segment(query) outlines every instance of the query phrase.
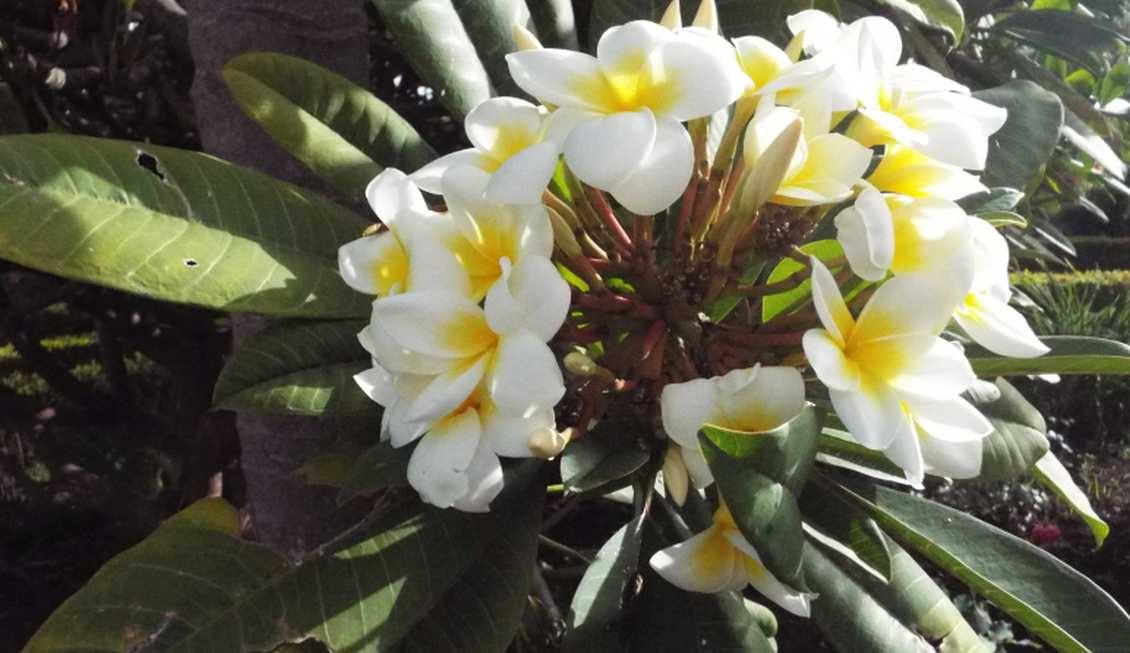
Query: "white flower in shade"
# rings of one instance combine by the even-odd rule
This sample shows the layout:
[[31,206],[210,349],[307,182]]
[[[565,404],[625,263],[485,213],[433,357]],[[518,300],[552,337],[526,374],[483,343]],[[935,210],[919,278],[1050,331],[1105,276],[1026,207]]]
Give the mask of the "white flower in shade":
[[511,75],[520,87],[544,103],[558,106],[552,117],[568,127],[563,149],[566,162],[579,179],[594,187],[608,191],[626,208],[638,214],[653,214],[668,207],[684,192],[693,170],[693,146],[682,121],[708,116],[730,104],[744,93],[749,81],[738,65],[732,48],[719,36],[704,29],[682,29],[673,31],[650,21],[635,21],[608,29],[599,40],[596,57],[579,52],[549,48],[517,52],[506,55]]
[[484,196],[484,191],[494,181],[486,172],[469,166],[455,166],[444,173],[440,183],[457,236],[444,238],[444,244],[452,251],[471,279],[471,295],[476,299],[483,297],[502,275],[504,259],[515,268],[515,274],[522,274],[521,262],[530,257],[549,258],[553,250],[553,232],[547,211],[542,204],[517,205],[495,202]]
[[459,235],[446,216],[429,210],[418,188],[402,171],[389,168],[378,175],[367,187],[366,196],[373,210],[388,229],[375,235],[361,237],[340,247],[338,253],[339,269],[343,279],[349,286],[363,293],[384,296],[406,291],[427,281],[434,276],[432,267],[438,266],[444,271],[450,271],[451,260],[446,260],[442,252],[427,246],[415,248],[415,257],[428,257],[428,264],[410,266],[409,242],[415,240],[425,244],[429,241],[442,242]]
[[925,67],[915,64],[897,65],[903,49],[897,27],[886,18],[871,16],[862,18],[844,28],[837,42],[829,49],[841,64],[839,68],[850,81],[860,100],[859,116],[854,120],[847,133],[867,146],[886,143],[898,143],[916,148],[932,158],[963,168],[983,170],[988,150],[988,137],[1003,126],[1007,115],[1005,110],[972,97],[967,88]]
[[964,256],[966,261],[972,261],[973,238],[970,217],[956,204],[948,200],[933,198],[918,199],[895,195],[882,195],[870,186],[861,192],[853,205],[840,212],[834,219],[838,239],[855,274],[868,281],[881,281],[889,271],[896,275],[923,272],[954,264],[948,259],[955,256]]
[[464,509],[483,509],[496,492],[494,480],[498,455],[518,457],[536,455],[529,445],[534,438],[545,439],[545,430],[554,428],[553,407],[564,394],[563,376],[547,343],[562,323],[569,306],[569,288],[548,258],[530,256],[512,269],[505,260],[501,277],[490,290],[483,308],[464,295],[435,288],[383,298],[374,302],[372,321],[359,337],[376,364],[356,379],[369,396],[386,407],[382,432],[395,448],[420,440],[409,461],[408,480],[425,501],[441,507],[455,506]]
[[542,108],[520,99],[509,97],[496,97],[483,101],[468,113],[465,119],[465,131],[473,146],[441,157],[412,174],[412,179],[427,192],[443,193],[442,177],[450,167],[464,165],[474,167],[491,175],[483,193],[489,201],[506,204],[540,204],[542,193],[553,175],[557,164],[560,144],[548,139],[549,112]]
[[1008,304],[1011,294],[1008,272],[1009,253],[1007,241],[991,224],[978,218],[970,218],[975,253],[973,284],[954,314],[955,321],[977,343],[1000,355],[1018,358],[1037,357],[1048,352],[1049,348],[1040,341],[1022,315]]
[[661,414],[665,432],[681,449],[683,461],[697,487],[705,487],[714,481],[700,448],[698,433],[705,423],[734,430],[757,433],[773,430],[797,416],[805,405],[803,378],[795,367],[758,367],[734,370],[722,376],[666,385],[661,393]]
[[860,181],[872,158],[871,150],[840,134],[828,133],[828,112],[821,115],[805,114],[794,108],[773,106],[771,97],[765,97],[745,131],[743,150],[746,171],[743,178],[743,184],[756,178],[758,165],[780,166],[781,162],[763,162],[762,158],[776,139],[798,120],[802,121],[802,135],[787,161],[782,180],[769,201],[776,203],[797,206],[808,206],[838,202],[851,196],[853,186]]
[[764,567],[756,551],[740,532],[726,506],[722,505],[714,514],[713,523],[707,530],[685,541],[657,552],[650,559],[650,566],[667,581],[686,591],[709,593],[742,590],[749,585],[788,612],[803,617],[810,616],[810,602],[816,595],[797,591],[782,583]]
[[867,181],[881,191],[914,197],[935,197],[952,200],[956,200],[971,194],[988,190],[977,177],[956,166],[933,159],[907,146],[887,146],[885,153]]
[[912,484],[920,485],[925,472],[960,478],[976,477],[981,467],[981,439],[993,430],[991,424],[969,403],[959,396],[977,381],[969,364],[959,349],[938,337],[971,282],[962,265],[928,274],[911,274],[894,277],[879,287],[856,320],[852,317],[833,278],[821,261],[813,258],[812,298],[823,328],[806,331],[802,346],[810,365],[828,389],[835,411],[856,440],[868,448],[879,450],[901,467]]

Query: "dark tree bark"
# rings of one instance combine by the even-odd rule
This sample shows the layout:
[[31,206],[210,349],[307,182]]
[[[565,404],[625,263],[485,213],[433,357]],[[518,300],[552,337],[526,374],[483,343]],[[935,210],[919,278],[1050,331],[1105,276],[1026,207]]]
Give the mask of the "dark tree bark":
[[[368,64],[367,20],[361,0],[193,0],[184,3],[189,15],[189,43],[197,70],[192,93],[204,150],[227,160],[257,169],[278,178],[317,189],[325,188],[300,164],[274,144],[262,129],[246,118],[228,92],[220,73],[224,63],[241,52],[276,51],[305,58],[367,86]],[[330,425],[309,418],[269,418],[239,415],[238,424],[248,501],[257,535],[264,541],[295,556],[329,539],[350,517],[338,511],[333,490],[307,485],[292,472],[330,440]],[[235,344],[264,326],[262,318],[240,315],[232,316]]]

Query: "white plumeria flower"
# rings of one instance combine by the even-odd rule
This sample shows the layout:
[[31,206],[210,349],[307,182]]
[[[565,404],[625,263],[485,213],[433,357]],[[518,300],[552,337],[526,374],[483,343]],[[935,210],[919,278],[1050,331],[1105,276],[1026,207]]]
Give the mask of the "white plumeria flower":
[[819,10],[812,9],[802,11],[786,17],[786,26],[798,41],[803,52],[811,56],[817,55],[835,44],[840,38],[845,26],[829,14]]
[[932,159],[921,152],[906,146],[893,145],[887,147],[885,153],[867,181],[881,191],[920,198],[933,197],[956,200],[971,194],[989,190],[977,177],[956,166]]
[[774,94],[777,103],[790,106],[801,105],[811,102],[822,104],[829,112],[853,110],[857,103],[856,95],[841,76],[835,75],[835,61],[830,57],[818,57],[798,62],[794,62],[785,51],[766,39],[755,36],[744,36],[733,39],[734,48],[737,52],[739,64],[753,84],[746,94]]
[[[385,296],[409,290],[434,278],[437,271],[443,279],[450,279],[451,261],[433,247],[415,247],[415,257],[428,257],[429,263],[413,267],[410,263],[409,242],[415,240],[424,245],[429,241],[440,242],[449,240],[458,235],[447,216],[429,210],[419,189],[402,171],[390,168],[379,174],[366,188],[366,196],[375,214],[388,229],[373,236],[365,236],[340,246],[338,254],[339,269],[343,279],[350,287],[367,294]],[[416,275],[409,274],[415,268]]]
[[856,320],[851,315],[830,272],[818,259],[812,258],[812,297],[823,328],[806,331],[803,340],[804,353],[817,376],[828,388],[833,407],[855,439],[868,448],[880,450],[903,469],[910,483],[920,486],[925,472],[958,478],[976,477],[981,467],[981,439],[992,431],[992,425],[970,404],[959,396],[977,380],[962,352],[938,336],[969,285],[969,279],[958,266],[932,274],[910,274],[892,278],[878,288]]
[[955,321],[977,343],[1000,355],[1017,358],[1037,357],[1048,352],[1049,348],[1040,341],[1022,314],[1008,304],[1011,294],[1008,272],[1009,253],[1007,241],[991,224],[978,218],[970,218],[974,248],[974,274],[972,286],[954,314]]
[[650,566],[667,581],[686,591],[709,593],[728,591],[740,591],[749,585],[788,612],[803,617],[809,617],[811,600],[817,595],[797,591],[782,583],[765,568],[754,548],[741,533],[726,506],[722,504],[714,514],[713,523],[709,528],[685,541],[657,552],[650,559]]
[[911,198],[904,196],[880,194],[876,189],[869,187],[861,191],[854,204],[840,212],[834,219],[838,239],[854,273],[867,281],[880,281],[890,272],[896,275],[925,272],[954,264],[949,259],[954,256],[963,256],[971,262],[973,241],[971,219],[955,202],[937,198]]
[[549,111],[523,100],[510,97],[496,97],[483,101],[468,113],[465,119],[465,131],[473,146],[441,157],[412,174],[412,178],[426,191],[438,194],[443,192],[442,179],[445,172],[453,166],[471,166],[491,175],[483,194],[489,201],[506,204],[540,204],[543,191],[553,175],[557,164],[560,144],[548,139]]
[[381,433],[397,448],[421,439],[409,462],[408,479],[424,500],[437,506],[484,509],[496,492],[492,487],[498,455],[518,457],[536,455],[530,444],[554,428],[553,407],[564,394],[563,378],[553,353],[546,344],[564,321],[571,296],[567,285],[548,258],[529,256],[512,269],[505,259],[502,276],[491,289],[482,308],[462,294],[435,289],[392,296],[374,301],[372,322],[359,337],[374,359],[374,367],[358,376],[357,381],[372,399],[387,407]]
[[804,115],[798,109],[773,106],[773,97],[767,96],[760,103],[754,117],[746,128],[743,146],[743,153],[746,169],[743,180],[752,180],[763,155],[777,138],[798,120],[803,120],[803,135],[793,152],[782,181],[770,199],[774,203],[798,206],[808,206],[838,202],[851,196],[853,186],[860,181],[871,161],[871,151],[851,139],[839,134],[828,133],[828,115]]
[[471,294],[476,299],[483,297],[502,275],[504,258],[521,273],[521,263],[528,257],[549,258],[553,250],[553,232],[547,211],[542,204],[517,205],[495,202],[485,196],[484,192],[494,180],[484,171],[468,166],[457,166],[449,169],[443,175],[441,185],[452,221],[458,233],[458,237],[445,239],[445,244],[467,271],[471,281]]
[[795,367],[757,367],[733,370],[722,376],[666,385],[661,393],[661,414],[665,432],[681,449],[684,464],[696,486],[700,488],[710,485],[714,480],[700,449],[698,433],[705,423],[730,429],[754,433],[766,432],[781,426],[798,415],[805,405],[803,378]]
[[988,150],[988,137],[1003,126],[1007,116],[1005,110],[972,97],[967,88],[925,67],[915,64],[897,65],[903,49],[897,27],[885,17],[863,17],[844,28],[837,42],[831,48],[860,99],[859,117],[852,124],[847,134],[868,146],[895,142],[914,147],[934,159],[968,169],[983,170]]
[[558,106],[552,117],[570,128],[563,147],[566,162],[578,178],[591,186],[608,191],[625,207],[638,214],[650,215],[669,207],[684,191],[693,169],[693,146],[682,121],[709,116],[741,97],[749,83],[734,57],[732,48],[719,36],[703,29],[670,30],[650,21],[635,21],[607,30],[598,43],[597,56],[561,49],[527,50],[506,55],[511,75],[520,87],[544,103]]

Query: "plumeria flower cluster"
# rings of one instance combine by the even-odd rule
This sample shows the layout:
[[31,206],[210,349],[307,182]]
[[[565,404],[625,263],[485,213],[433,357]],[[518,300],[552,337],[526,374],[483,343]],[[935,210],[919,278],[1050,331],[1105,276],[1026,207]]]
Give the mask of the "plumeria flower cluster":
[[[958,341],[969,339],[1000,355],[1031,358],[1047,351],[1009,301],[1008,244],[992,225],[963,211],[954,200],[985,189],[976,174],[985,166],[989,137],[1005,123],[1006,111],[973,98],[968,89],[917,63],[904,63],[899,31],[883,17],[866,17],[846,25],[816,10],[788,17],[793,39],[783,49],[760,37],[723,38],[713,3],[704,1],[692,25],[682,25],[677,1],[659,23],[634,20],[602,34],[594,54],[541,47],[532,35],[516,27],[523,49],[506,57],[513,80],[535,101],[493,97],[464,119],[470,146],[408,174],[389,168],[374,180],[366,195],[382,226],[340,250],[341,275],[356,289],[375,295],[371,323],[359,336],[373,363],[356,381],[385,411],[380,435],[396,448],[414,444],[407,479],[424,500],[437,506],[484,512],[501,490],[501,458],[554,457],[575,439],[598,438],[656,450],[667,496],[677,504],[714,483],[697,437],[705,423],[756,436],[789,423],[811,402],[828,404],[858,444],[882,452],[918,487],[926,474],[966,479],[980,474],[982,440],[993,427],[964,396],[977,381]],[[655,555],[651,565],[667,580],[687,590],[712,592],[751,585],[789,611],[807,616],[812,597],[774,579],[722,503],[709,530]],[[802,248],[819,233],[841,253],[818,259]],[[767,272],[786,263],[795,271],[769,283]]]

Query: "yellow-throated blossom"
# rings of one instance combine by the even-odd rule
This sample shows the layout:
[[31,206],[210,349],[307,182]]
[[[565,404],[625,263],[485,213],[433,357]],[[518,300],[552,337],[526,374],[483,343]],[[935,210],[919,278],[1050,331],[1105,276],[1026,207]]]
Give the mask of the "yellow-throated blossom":
[[761,562],[757,552],[741,533],[727,507],[722,504],[715,513],[712,525],[706,530],[685,541],[659,551],[650,558],[650,566],[667,581],[686,591],[709,593],[743,590],[747,586],[751,586],[767,598],[790,613],[803,617],[810,616],[810,604],[816,595],[797,591],[780,582]]
[[703,29],[670,30],[650,21],[634,21],[607,30],[599,39],[596,57],[575,51],[549,48],[507,54],[510,72],[518,86],[542,102],[558,106],[553,118],[571,126],[563,146],[565,161],[579,179],[594,187],[609,191],[624,207],[638,214],[653,214],[666,208],[682,194],[690,178],[693,165],[693,146],[682,121],[708,116],[730,104],[744,92],[749,83],[733,55],[733,49],[721,37]]
[[662,391],[660,404],[663,427],[669,438],[679,445],[685,465],[697,487],[705,487],[714,481],[702,455],[697,434],[705,423],[730,429],[756,433],[775,429],[797,416],[805,405],[803,378],[795,367],[758,366],[751,368],[733,370],[722,376],[666,385]]
[[901,275],[886,281],[871,297],[856,320],[851,315],[831,274],[818,259],[812,259],[812,298],[823,327],[805,332],[802,347],[813,370],[828,389],[835,411],[856,440],[868,448],[880,450],[903,469],[910,483],[920,485],[925,472],[960,478],[976,477],[981,467],[981,439],[993,430],[991,424],[969,403],[959,396],[977,381],[961,350],[938,337],[970,283],[960,266],[952,266],[943,273]]
[[867,181],[881,191],[921,198],[932,197],[955,200],[971,194],[988,190],[977,177],[956,166],[933,159],[910,147],[894,145],[888,147]]

